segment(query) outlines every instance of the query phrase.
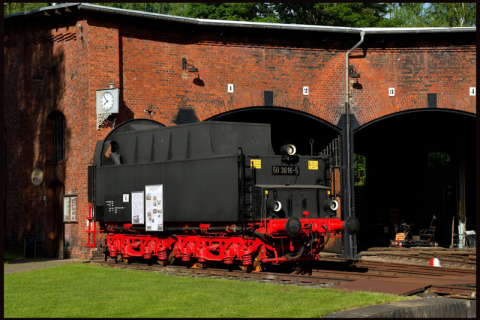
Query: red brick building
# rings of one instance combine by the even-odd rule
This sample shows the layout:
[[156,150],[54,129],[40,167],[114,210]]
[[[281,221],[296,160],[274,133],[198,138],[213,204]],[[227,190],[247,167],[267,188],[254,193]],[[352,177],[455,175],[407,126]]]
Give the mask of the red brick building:
[[[297,140],[303,153],[324,151],[339,136],[343,153],[341,157],[342,191],[338,180],[337,187],[342,196],[342,216],[360,213],[367,225],[380,217],[391,217],[391,212],[409,213],[424,212],[423,220],[430,222],[432,202],[425,197],[425,191],[431,190],[425,171],[428,165],[425,155],[434,152],[448,155],[450,165],[448,173],[456,196],[453,209],[441,206],[443,223],[450,223],[452,217],[467,218],[467,224],[475,222],[475,211],[476,28],[349,28],[205,20],[176,17],[83,4],[64,4],[5,17],[4,54],[4,99],[6,150],[6,186],[5,247],[23,250],[26,237],[36,236],[37,255],[83,258],[92,257],[91,249],[87,247],[87,168],[91,161],[96,142],[103,139],[113,127],[131,119],[145,118],[155,120],[167,126],[194,121],[216,120],[270,122],[279,142],[284,139]],[[357,203],[354,188],[347,190],[346,178],[348,173],[353,184],[353,152],[367,156],[367,205]],[[109,87],[119,88],[120,99],[119,112],[100,119],[96,113],[96,91]],[[356,252],[356,239],[347,239],[343,246]],[[389,143],[381,142],[388,130]],[[97,234],[97,247],[104,240]],[[386,193],[391,186],[396,192]],[[347,122],[346,111],[351,115]]]

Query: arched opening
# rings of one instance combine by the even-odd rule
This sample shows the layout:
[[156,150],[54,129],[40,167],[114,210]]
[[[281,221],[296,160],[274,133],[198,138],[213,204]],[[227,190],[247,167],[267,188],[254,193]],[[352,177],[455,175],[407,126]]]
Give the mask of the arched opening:
[[57,110],[50,113],[47,119],[47,151],[48,159],[52,161],[57,161],[65,159],[65,118],[62,112]]
[[46,243],[45,244],[45,256],[55,258],[64,258],[64,229],[63,216],[64,186],[60,181],[56,180],[49,184],[47,191],[47,212],[45,234]]
[[[412,225],[412,235],[418,235],[421,229],[428,228],[432,223],[435,227],[435,242],[442,247],[450,247],[452,242],[452,221],[457,234],[460,219],[467,230],[475,230],[476,221],[475,184],[475,132],[475,115],[458,111],[436,109],[404,112],[382,118],[357,129],[354,134],[354,152],[365,159],[365,169],[364,184],[355,184],[355,209],[363,230],[357,235],[359,251],[374,246],[388,246],[402,222]],[[454,243],[458,242],[458,237],[453,239]]]
[[300,111],[290,109],[274,107],[253,107],[251,108],[240,109],[220,114],[212,117],[206,120],[240,122],[263,123],[271,124],[272,140],[272,145],[275,153],[280,154],[281,147],[287,142],[292,143],[296,146],[298,154],[305,155],[310,155],[313,151],[313,155],[317,155],[328,147],[331,142],[339,136],[339,129],[335,126],[321,119]]

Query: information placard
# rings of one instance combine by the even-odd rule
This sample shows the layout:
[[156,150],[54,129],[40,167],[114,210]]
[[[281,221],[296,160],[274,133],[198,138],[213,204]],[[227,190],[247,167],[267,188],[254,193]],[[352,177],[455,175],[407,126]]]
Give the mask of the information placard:
[[163,231],[163,185],[161,184],[159,185],[155,185],[145,186],[145,205],[146,219],[145,223],[147,231]]
[[132,210],[132,224],[144,224],[144,218],[145,214],[144,207],[144,194],[143,190],[138,192],[132,192],[131,195],[132,202],[131,206]]

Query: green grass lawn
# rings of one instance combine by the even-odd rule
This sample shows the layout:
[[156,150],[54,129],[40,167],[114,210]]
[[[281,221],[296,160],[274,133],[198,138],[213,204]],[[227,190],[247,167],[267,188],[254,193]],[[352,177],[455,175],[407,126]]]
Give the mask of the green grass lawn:
[[201,317],[252,317],[256,318],[271,317],[289,318],[294,317],[321,317],[336,311],[394,301],[410,299],[409,298],[383,294],[365,293],[345,293],[341,291],[319,288],[299,287],[288,285],[258,283],[253,281],[244,281],[221,279],[177,277],[149,272],[108,268],[91,264],[79,263],[20,273],[4,275],[4,318],[45,317],[128,318],[151,317],[171,317],[178,318]]

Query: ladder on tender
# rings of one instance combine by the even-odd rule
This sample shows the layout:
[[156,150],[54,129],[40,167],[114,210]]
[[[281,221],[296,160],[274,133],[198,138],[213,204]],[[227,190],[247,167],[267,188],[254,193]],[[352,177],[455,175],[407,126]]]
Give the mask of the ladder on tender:
[[89,203],[89,213],[87,219],[88,230],[86,231],[88,235],[88,242],[86,246],[87,247],[95,248],[96,247],[95,243],[96,233],[96,225],[94,220],[93,211],[93,205]]

